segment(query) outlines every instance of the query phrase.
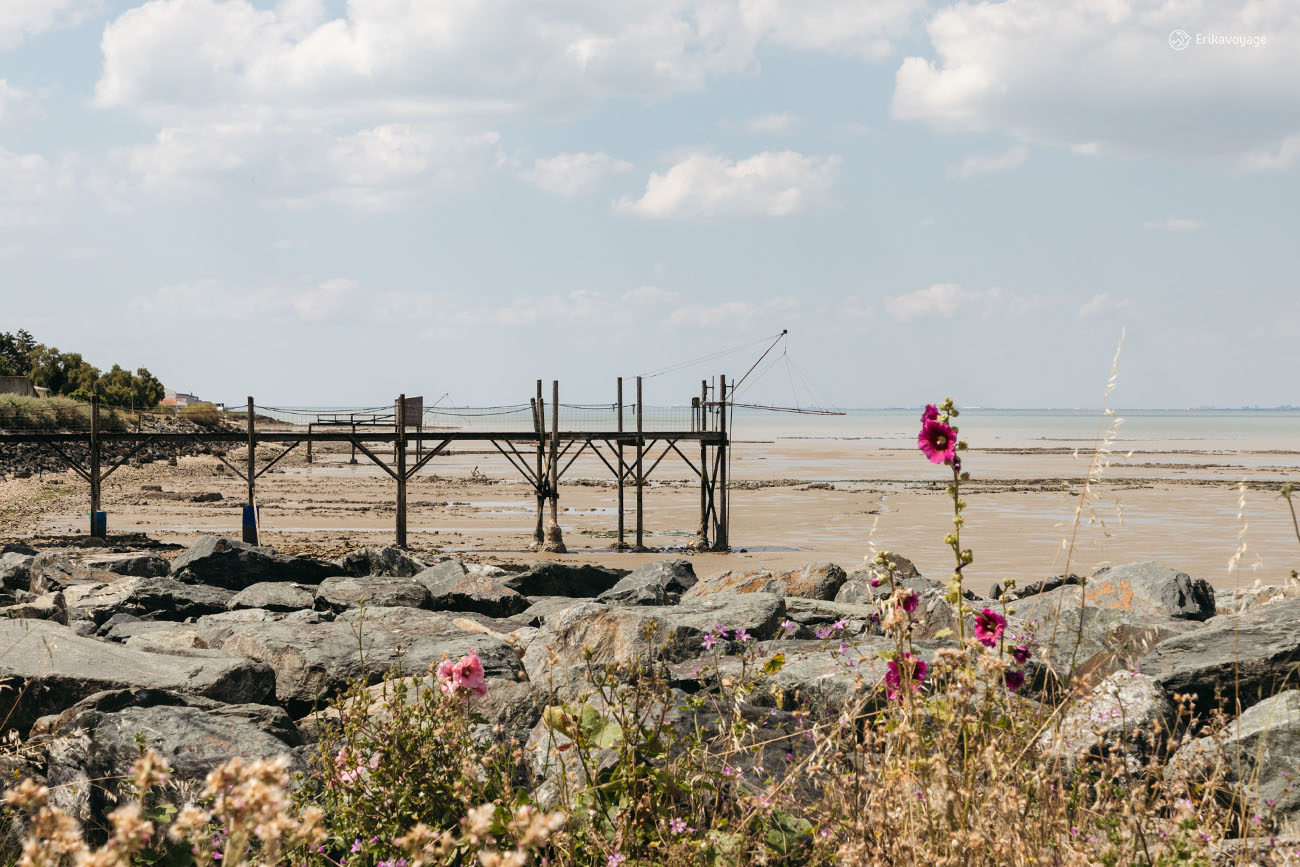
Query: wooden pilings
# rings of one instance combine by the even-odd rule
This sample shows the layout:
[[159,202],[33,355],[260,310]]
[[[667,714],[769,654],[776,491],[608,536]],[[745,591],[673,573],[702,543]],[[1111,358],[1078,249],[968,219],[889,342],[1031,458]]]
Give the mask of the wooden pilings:
[[255,495],[256,467],[256,442],[254,397],[247,396],[247,467],[246,471],[247,491],[247,508],[243,517],[242,528],[242,537],[244,542],[256,545],[260,544],[258,512]]
[[397,547],[405,549],[407,545],[407,486],[408,476],[406,468],[407,443],[406,436],[406,397],[404,393],[397,398],[395,405],[395,426],[396,430],[395,447],[395,479],[397,484],[396,505],[396,541]]
[[91,398],[91,423],[89,465],[91,535],[102,538],[106,536],[106,521],[100,521],[102,484],[101,463],[101,444],[99,436],[100,418],[100,399],[96,392]]

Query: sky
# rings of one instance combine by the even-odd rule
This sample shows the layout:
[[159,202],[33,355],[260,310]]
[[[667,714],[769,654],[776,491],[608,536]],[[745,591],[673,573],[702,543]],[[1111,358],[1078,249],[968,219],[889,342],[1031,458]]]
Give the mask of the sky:
[[103,366],[148,367],[170,387],[216,400],[274,405],[383,405],[401,391],[468,405],[526,402],[538,378],[559,380],[564,401],[612,402],[616,380],[706,358],[646,381],[647,403],[684,403],[707,376],[741,376],[782,329],[790,332],[746,386],[746,401],[828,407],[916,406],[950,395],[960,404],[1013,407],[1099,407],[1121,333],[1125,334],[1113,403],[1131,408],[1300,404],[1300,5],[1291,0],[1011,0],[949,4],[888,0],[0,0],[0,331],[25,327],[40,340]]

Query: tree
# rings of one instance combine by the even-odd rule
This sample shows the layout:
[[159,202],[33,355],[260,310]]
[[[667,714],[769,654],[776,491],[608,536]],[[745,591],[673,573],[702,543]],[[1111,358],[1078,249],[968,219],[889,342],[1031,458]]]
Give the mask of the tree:
[[31,377],[35,385],[49,388],[52,394],[86,398],[93,392],[100,377],[100,371],[85,361],[79,353],[62,353],[55,347],[38,346],[32,357]]
[[165,392],[161,382],[145,368],[139,368],[135,375],[115,364],[109,371],[99,378],[97,388],[102,400],[110,406],[144,409],[152,408],[161,400]]
[[24,328],[14,333],[0,332],[0,374],[9,375],[25,376],[31,373],[34,355],[37,349],[42,348]]

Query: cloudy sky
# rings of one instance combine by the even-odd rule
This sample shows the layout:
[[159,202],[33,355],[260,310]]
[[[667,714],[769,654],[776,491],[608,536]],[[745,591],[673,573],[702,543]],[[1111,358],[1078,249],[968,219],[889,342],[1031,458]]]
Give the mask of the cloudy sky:
[[[1300,183],[1300,5],[1291,0],[1014,0],[944,4],[896,0],[0,0],[0,331],[19,327],[101,365],[148,366],[170,386],[225,401],[253,392],[265,404],[381,404],[400,390],[478,403],[525,400],[536,377],[561,379],[567,399],[610,400],[615,376],[649,371],[789,330],[788,358],[754,388],[752,399],[859,406],[916,405],[948,393],[967,405],[1098,406],[1117,338],[1127,328],[1117,403],[1146,407],[1300,403]],[[710,373],[741,373],[761,350],[755,347],[653,380],[650,402],[681,401]]]

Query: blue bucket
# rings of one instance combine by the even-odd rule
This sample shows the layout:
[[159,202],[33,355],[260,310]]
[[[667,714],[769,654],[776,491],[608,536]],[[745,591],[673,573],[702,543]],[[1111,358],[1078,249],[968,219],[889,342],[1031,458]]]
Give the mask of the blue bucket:
[[104,510],[90,513],[90,535],[99,538],[105,538],[107,534],[107,514]]

